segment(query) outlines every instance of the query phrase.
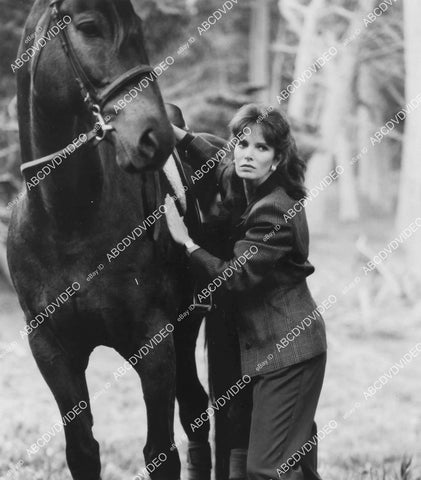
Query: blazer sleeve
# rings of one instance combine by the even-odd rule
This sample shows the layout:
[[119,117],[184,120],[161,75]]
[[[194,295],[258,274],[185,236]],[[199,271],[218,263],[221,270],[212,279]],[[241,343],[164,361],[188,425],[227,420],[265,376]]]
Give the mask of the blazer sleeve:
[[293,235],[291,223],[286,223],[283,216],[283,211],[275,204],[264,204],[259,207],[257,206],[246,221],[246,232],[243,238],[237,241],[234,246],[233,256],[231,260],[225,261],[212,255],[201,247],[190,254],[190,262],[194,273],[209,282],[219,278],[222,282],[219,288],[233,292],[244,292],[252,289],[260,284],[272,269],[276,268],[277,264],[292,252],[293,246]]
[[[195,171],[200,170],[208,161],[209,169],[204,173],[209,180],[207,181],[222,186],[223,184],[223,179],[224,175],[227,171],[228,167],[232,162],[228,160],[227,155],[223,148],[219,148],[208,141],[199,135],[194,136],[189,133],[185,143],[181,142],[187,154],[187,160],[190,165]],[[222,152],[226,155],[222,157]],[[211,159],[215,162],[209,162]]]

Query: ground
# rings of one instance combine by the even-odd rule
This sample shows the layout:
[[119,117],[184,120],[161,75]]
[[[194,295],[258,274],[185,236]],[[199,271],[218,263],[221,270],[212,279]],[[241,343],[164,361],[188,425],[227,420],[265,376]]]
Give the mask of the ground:
[[[376,270],[366,274],[362,271],[363,260],[356,254],[355,241],[360,231],[366,231],[373,250],[378,251],[394,238],[392,223],[386,220],[358,227],[333,225],[323,236],[312,235],[311,260],[318,268],[309,281],[310,287],[318,304],[333,294],[338,301],[324,314],[328,332],[328,361],[325,381],[316,418],[319,430],[329,423],[336,426],[319,444],[320,473],[324,480],[387,479],[401,478],[398,474],[403,456],[414,456],[410,475],[403,478],[420,478],[421,404],[420,400],[421,384],[420,375],[421,357],[408,352],[421,341],[421,304],[414,300],[399,298],[392,288],[374,303],[372,294],[384,283]],[[2,283],[0,289],[0,353],[1,371],[0,380],[2,424],[0,435],[0,475],[21,480],[60,480],[71,479],[65,464],[63,433],[59,433],[38,453],[29,457],[25,451],[58,420],[58,409],[30,353],[26,339],[21,340],[19,332],[23,325],[23,317],[14,294]],[[122,360],[114,351],[99,347],[92,355],[88,372],[88,380],[91,396],[103,390],[93,403],[95,434],[101,446],[103,480],[117,480],[132,479],[144,466],[142,451],[145,438],[145,413],[140,384],[136,375],[131,370],[116,383],[111,373],[122,364]],[[407,277],[400,267],[402,251],[395,251],[384,263],[403,286]],[[202,343],[198,349],[201,377],[206,382],[205,354]],[[384,384],[377,382],[374,396],[368,396],[369,389],[385,372],[390,374],[383,377]],[[177,419],[175,428],[177,441],[181,441],[184,436]],[[5,476],[14,464],[20,467],[14,476]],[[185,458],[185,442],[179,447],[183,462]],[[361,283],[351,284],[356,275],[360,275]],[[7,353],[7,346],[15,340],[17,344]],[[390,370],[394,363],[401,365]],[[105,390],[106,382],[112,384]]]

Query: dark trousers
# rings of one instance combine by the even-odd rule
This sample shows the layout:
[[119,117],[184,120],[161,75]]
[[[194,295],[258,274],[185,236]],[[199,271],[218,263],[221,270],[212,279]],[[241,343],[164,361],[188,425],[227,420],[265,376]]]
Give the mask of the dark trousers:
[[[317,444],[296,461],[290,458],[294,453],[301,450],[304,444],[316,434],[317,430],[314,420],[317,405],[324,377],[326,358],[326,352],[318,356],[304,362],[272,372],[253,377],[253,406],[247,464],[247,480],[267,480],[271,479],[294,480],[322,480],[317,471]],[[281,467],[289,461],[292,466],[287,469]]]

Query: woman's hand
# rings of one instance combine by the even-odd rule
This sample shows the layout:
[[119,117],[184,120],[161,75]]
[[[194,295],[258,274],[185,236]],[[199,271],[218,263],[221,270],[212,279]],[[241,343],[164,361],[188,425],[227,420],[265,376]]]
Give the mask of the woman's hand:
[[183,217],[180,216],[173,200],[168,193],[165,199],[166,212],[165,212],[167,224],[171,235],[175,242],[184,245],[187,241],[191,240],[186,225],[184,224]]

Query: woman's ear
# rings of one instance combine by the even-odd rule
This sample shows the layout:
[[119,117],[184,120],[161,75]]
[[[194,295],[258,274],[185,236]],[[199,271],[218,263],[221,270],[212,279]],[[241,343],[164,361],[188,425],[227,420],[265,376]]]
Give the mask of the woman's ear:
[[278,167],[281,162],[283,157],[281,156],[283,155],[279,154],[274,158],[274,163],[272,163],[276,166],[274,167]]
[[271,171],[274,172],[276,171],[278,167],[281,162],[282,157],[280,156],[276,156],[278,157],[275,157],[271,166]]

